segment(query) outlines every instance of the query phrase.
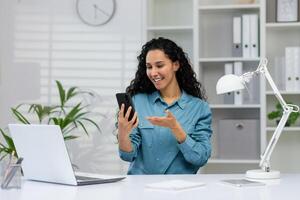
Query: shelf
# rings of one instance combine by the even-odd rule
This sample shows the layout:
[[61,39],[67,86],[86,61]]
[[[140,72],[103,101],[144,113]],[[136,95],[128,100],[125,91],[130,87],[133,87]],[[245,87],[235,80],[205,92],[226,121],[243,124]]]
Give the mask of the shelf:
[[234,108],[239,109],[245,108],[246,109],[252,108],[256,109],[256,108],[258,109],[262,106],[259,104],[247,104],[241,105],[225,104],[212,104],[211,103],[210,108],[215,109],[230,109]]
[[208,162],[210,164],[220,164],[218,163],[223,164],[257,164],[261,161],[259,160],[252,160],[236,159],[209,159]]
[[[299,132],[300,134],[300,127],[286,127],[282,130],[284,131],[291,132]],[[276,128],[277,127],[268,127],[265,129],[269,132],[274,132]]]
[[199,6],[198,9],[201,10],[206,11],[223,10],[233,10],[238,9],[236,10],[243,9],[258,9],[261,7],[257,4],[244,4],[238,5],[232,4],[234,5],[215,5]]
[[[300,95],[300,91],[279,91],[281,95]],[[274,95],[274,92],[272,91],[266,91],[266,95]]]
[[300,28],[300,22],[289,22],[285,23],[267,23],[266,26],[268,28],[288,28],[292,27],[291,28],[293,27]]
[[259,58],[250,58],[234,57],[217,57],[215,58],[201,58],[200,57],[199,62],[226,62],[243,61],[243,62],[252,61],[258,61],[261,59]]
[[193,27],[191,26],[151,26],[146,29],[149,31],[171,31],[169,30],[176,31],[192,31],[193,29]]

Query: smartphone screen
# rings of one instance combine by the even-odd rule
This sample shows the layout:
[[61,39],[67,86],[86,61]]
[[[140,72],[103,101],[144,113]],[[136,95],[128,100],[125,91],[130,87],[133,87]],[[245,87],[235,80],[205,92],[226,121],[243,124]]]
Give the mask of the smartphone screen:
[[118,102],[119,108],[120,109],[121,109],[121,105],[124,104],[125,106],[124,113],[124,117],[129,107],[131,106],[132,108],[131,112],[129,116],[129,121],[133,118],[135,111],[132,100],[129,94],[125,93],[117,93],[116,96]]

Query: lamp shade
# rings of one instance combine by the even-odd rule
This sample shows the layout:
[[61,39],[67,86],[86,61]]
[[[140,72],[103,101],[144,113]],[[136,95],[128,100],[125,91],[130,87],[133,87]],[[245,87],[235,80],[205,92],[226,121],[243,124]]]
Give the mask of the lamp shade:
[[216,90],[217,94],[222,94],[238,90],[244,89],[245,87],[243,79],[239,76],[231,74],[227,74],[227,75],[222,76],[218,81],[216,85]]

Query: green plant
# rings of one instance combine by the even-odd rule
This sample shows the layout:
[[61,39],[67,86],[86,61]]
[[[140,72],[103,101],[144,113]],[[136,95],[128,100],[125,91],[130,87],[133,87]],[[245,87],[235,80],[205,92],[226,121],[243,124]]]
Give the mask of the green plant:
[[[86,135],[90,135],[85,123],[89,123],[93,126],[101,133],[101,130],[97,123],[88,116],[93,113],[86,108],[90,105],[82,103],[83,97],[79,95],[86,95],[89,97],[94,97],[94,93],[85,91],[81,91],[78,87],[72,87],[66,90],[59,81],[56,81],[56,85],[58,90],[60,100],[59,104],[55,105],[29,104],[24,103],[17,106],[11,109],[13,116],[20,122],[24,124],[31,124],[30,120],[22,113],[23,107],[27,108],[27,114],[33,114],[37,119],[38,123],[43,124],[54,124],[60,126],[65,141],[77,138],[78,136],[72,134],[73,131],[81,127]],[[6,144],[0,142],[0,160],[2,160],[6,155],[10,154],[14,151],[16,153],[15,147],[12,139],[7,132],[6,134],[3,129],[0,129],[2,137],[4,138]],[[99,113],[96,113],[103,117],[105,117]]]
[[[282,107],[280,103],[277,103],[276,106],[276,110],[271,112],[267,115],[269,120],[275,120],[273,119],[279,120],[281,119],[283,112],[283,111]],[[296,123],[297,120],[300,115],[300,113],[298,112],[292,112],[289,117],[286,123],[286,126],[292,125]],[[286,103],[289,104],[293,104],[290,102]]]

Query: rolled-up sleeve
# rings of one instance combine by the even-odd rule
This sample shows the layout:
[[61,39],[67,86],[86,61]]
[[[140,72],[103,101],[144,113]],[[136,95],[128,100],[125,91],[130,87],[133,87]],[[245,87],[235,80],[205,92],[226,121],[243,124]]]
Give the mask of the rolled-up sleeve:
[[203,104],[203,105],[202,109],[199,109],[199,116],[194,127],[194,129],[191,133],[187,133],[187,135],[186,139],[183,143],[179,144],[178,145],[178,146],[184,157],[186,161],[192,164],[200,167],[207,163],[207,161],[209,158],[211,154],[211,144],[210,140],[212,132],[211,126],[212,116],[211,111],[207,103]]
[[129,137],[130,137],[132,147],[132,151],[130,152],[126,152],[119,149],[119,155],[122,160],[129,162],[131,162],[136,158],[141,141],[141,136],[138,130],[138,128],[134,128],[131,133]]

